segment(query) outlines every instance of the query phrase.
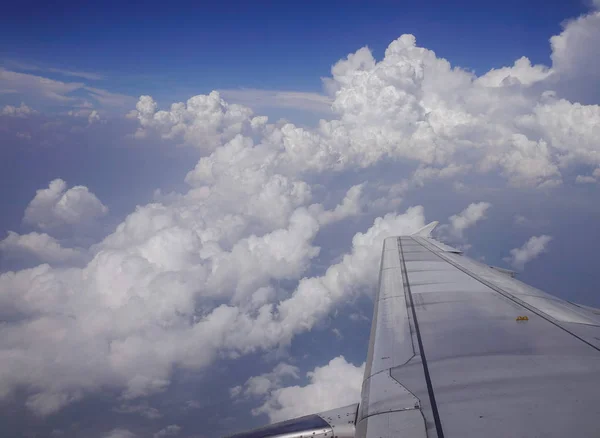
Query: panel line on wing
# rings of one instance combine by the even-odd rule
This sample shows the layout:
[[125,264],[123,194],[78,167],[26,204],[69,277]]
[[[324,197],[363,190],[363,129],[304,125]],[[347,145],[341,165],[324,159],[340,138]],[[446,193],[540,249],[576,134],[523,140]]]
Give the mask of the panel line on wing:
[[[552,319],[552,317],[533,306],[523,301],[492,283],[484,279],[465,268],[451,259],[441,252],[434,252],[440,257],[461,271],[477,281],[491,289],[507,299],[519,305],[566,332],[596,350],[600,352],[600,348],[582,338]],[[432,249],[428,247],[429,242],[424,242],[419,238],[413,238],[414,241],[418,243],[426,249],[432,252]]]
[[428,367],[417,317],[411,290],[404,257],[402,240],[398,238],[398,243],[402,268],[402,274],[405,287],[409,300],[418,344],[427,388],[430,401],[438,438],[444,438],[444,435],[432,383]]

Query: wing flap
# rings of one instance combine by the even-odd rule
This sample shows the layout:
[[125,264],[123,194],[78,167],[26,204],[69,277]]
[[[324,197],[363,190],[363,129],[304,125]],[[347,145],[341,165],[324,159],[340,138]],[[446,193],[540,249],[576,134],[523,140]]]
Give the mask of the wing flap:
[[330,438],[334,437],[341,438],[354,438],[355,434],[355,423],[357,414],[358,404],[353,404],[346,406],[315,414],[305,416],[272,424],[267,426],[229,436],[228,438]]

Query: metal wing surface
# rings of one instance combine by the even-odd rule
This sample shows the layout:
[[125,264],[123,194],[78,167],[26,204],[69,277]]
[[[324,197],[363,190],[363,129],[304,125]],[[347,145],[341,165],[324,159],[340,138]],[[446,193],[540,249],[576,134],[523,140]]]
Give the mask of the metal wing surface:
[[432,227],[413,236],[386,238],[384,245],[362,396],[357,418],[356,436],[373,438],[396,437],[600,437],[600,316],[597,310],[569,303],[527,285],[512,277],[510,272],[487,266],[461,255],[459,251],[427,237]]
[[387,238],[384,242],[369,347],[360,403],[238,434],[235,438],[345,438],[544,437],[600,437],[600,310],[564,301],[516,280],[512,271],[485,265],[461,255],[461,251],[430,238],[429,234],[437,223],[432,223],[413,235]]

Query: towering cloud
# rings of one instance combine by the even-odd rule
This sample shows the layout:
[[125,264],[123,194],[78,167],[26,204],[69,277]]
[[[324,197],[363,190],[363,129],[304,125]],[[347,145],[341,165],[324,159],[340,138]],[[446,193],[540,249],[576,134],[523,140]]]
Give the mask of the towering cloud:
[[550,40],[552,51],[553,70],[557,76],[559,90],[568,98],[586,102],[590,101],[597,102],[600,97],[599,87],[600,81],[600,61],[593,51],[600,41],[600,11],[593,11],[576,19],[565,21],[563,33],[553,36]]
[[[387,158],[420,164],[414,177],[420,183],[427,179],[452,177],[472,169],[478,172],[500,172],[512,186],[551,187],[562,183],[563,169],[575,164],[600,165],[597,128],[600,124],[600,106],[584,105],[563,99],[559,85],[569,78],[562,47],[571,44],[571,34],[593,39],[595,33],[585,31],[599,13],[592,13],[566,25],[564,32],[552,40],[555,66],[532,65],[527,58],[521,58],[511,67],[493,70],[480,77],[456,67],[429,50],[417,46],[414,36],[405,34],[389,45],[382,60],[377,62],[366,47],[335,64],[326,85],[333,96],[332,107],[336,116],[333,120],[322,121],[314,131],[289,124],[268,124],[264,117],[257,117],[239,105],[229,105],[215,92],[173,105],[169,111],[158,111],[156,103],[148,96],[140,98],[137,112],[141,126],[139,136],[155,131],[166,138],[174,138],[190,145],[216,151],[209,157],[202,160],[186,180],[193,184],[202,183],[235,154],[242,154],[240,159],[260,161],[265,166],[288,176],[311,171],[321,172],[370,167]],[[218,143],[234,139],[237,134],[245,136],[223,149],[214,150]],[[598,69],[590,69],[587,74],[593,76]]]

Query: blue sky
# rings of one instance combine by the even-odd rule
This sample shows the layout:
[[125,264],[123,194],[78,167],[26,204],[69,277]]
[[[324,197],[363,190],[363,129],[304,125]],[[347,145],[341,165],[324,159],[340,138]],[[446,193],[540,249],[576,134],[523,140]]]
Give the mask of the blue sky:
[[134,95],[147,93],[166,100],[221,88],[293,89],[300,91],[321,91],[320,77],[328,75],[332,62],[367,44],[379,58],[388,43],[403,33],[414,33],[419,43],[459,66],[482,73],[492,68],[507,65],[525,54],[535,63],[549,63],[548,37],[560,32],[560,24],[565,18],[578,16],[589,8],[581,1],[527,1],[483,2],[471,0],[448,2],[427,0],[422,2],[363,2],[359,1],[253,2],[236,1],[218,2],[105,2],[99,3],[61,2],[60,6],[39,2],[10,5],[4,15],[0,37],[0,51],[5,59],[70,70],[93,72],[106,77],[100,83],[114,91]]
[[6,365],[0,373],[0,435],[110,438],[153,437],[211,437],[355,401],[366,353],[381,240],[389,234],[407,233],[433,219],[442,222],[438,236],[488,264],[520,270],[519,279],[565,299],[600,307],[594,250],[600,245],[598,191],[600,180],[600,65],[596,53],[600,38],[598,1],[495,2],[230,2],[210,4],[191,2],[14,3],[4,8],[0,24],[0,358]]

